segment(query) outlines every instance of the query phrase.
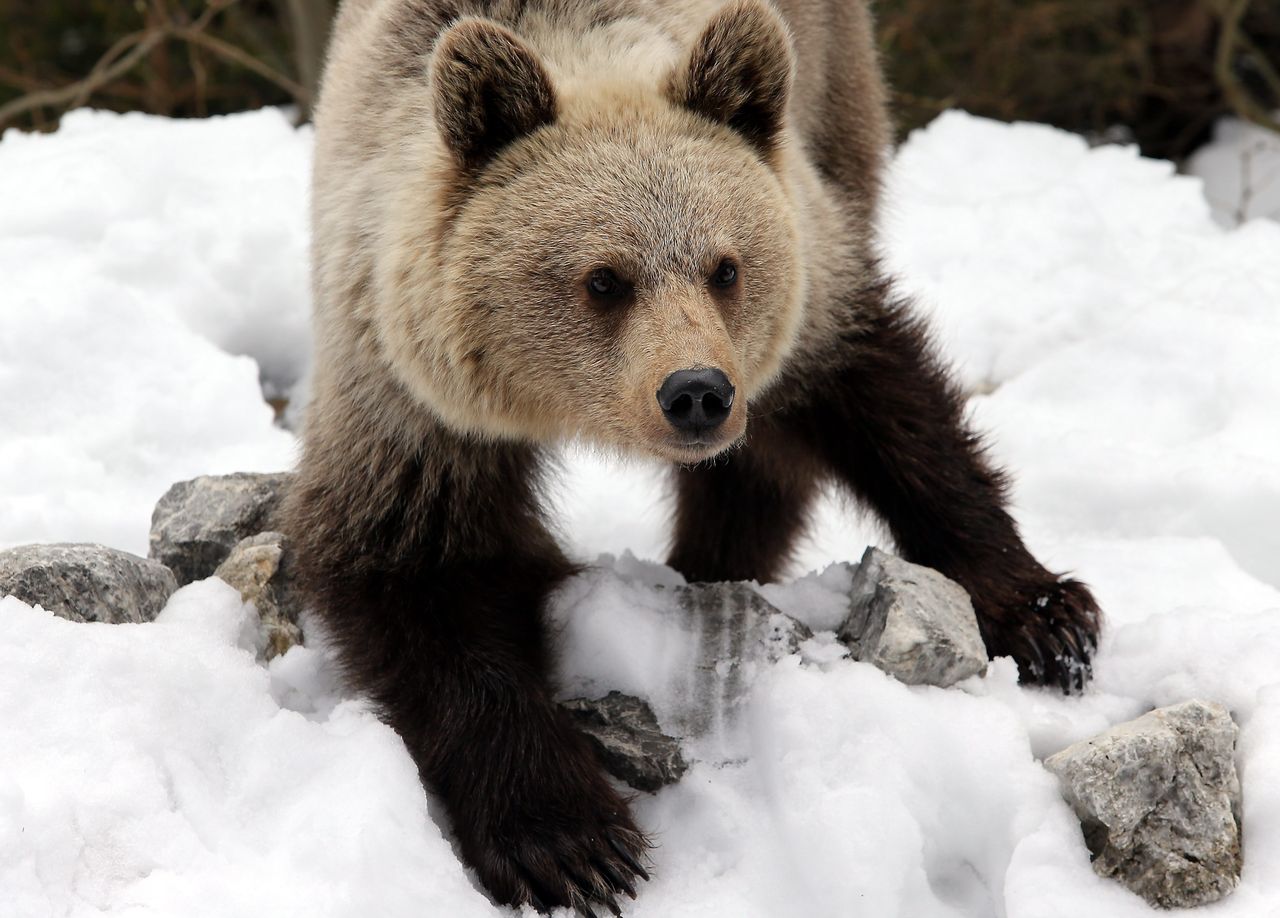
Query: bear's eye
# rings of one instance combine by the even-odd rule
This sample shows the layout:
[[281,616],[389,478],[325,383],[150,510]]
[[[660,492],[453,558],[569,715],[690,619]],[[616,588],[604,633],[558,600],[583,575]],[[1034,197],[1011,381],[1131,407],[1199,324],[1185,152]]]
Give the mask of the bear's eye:
[[628,289],[626,283],[619,278],[614,272],[606,268],[600,268],[591,272],[587,279],[587,289],[593,297],[603,300],[615,300],[625,295]]
[[732,261],[725,259],[719,265],[711,277],[711,283],[718,287],[725,288],[733,286],[736,282],[738,277],[738,271],[736,266]]

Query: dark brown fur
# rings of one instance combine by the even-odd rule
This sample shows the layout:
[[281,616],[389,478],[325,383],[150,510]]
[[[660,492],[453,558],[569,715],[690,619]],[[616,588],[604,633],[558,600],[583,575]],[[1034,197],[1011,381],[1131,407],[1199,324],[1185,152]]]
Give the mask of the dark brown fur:
[[553,701],[548,680],[551,653],[542,613],[545,596],[574,571],[542,523],[537,487],[540,456],[529,447],[481,442],[436,428],[419,451],[378,435],[374,427],[353,421],[350,429],[365,435],[347,444],[348,476],[341,491],[304,471],[290,498],[290,531],[295,541],[298,579],[333,639],[350,682],[362,688],[403,738],[426,783],[442,797],[450,811],[461,852],[499,901],[555,905],[586,904],[629,892],[646,844],[621,797],[604,778],[594,752]]
[[[791,75],[791,53],[782,35],[772,34],[763,21],[753,30],[766,37],[757,43],[745,44],[741,41],[741,22],[730,12],[714,18],[692,50],[687,66],[678,70],[668,91],[675,102],[713,121],[723,123],[743,136],[767,156],[779,139],[789,94]],[[757,10],[748,8],[747,16],[757,15]]]
[[808,505],[820,480],[835,478],[887,522],[899,552],[908,560],[939,570],[964,586],[971,596],[990,655],[1013,655],[1026,682],[1054,684],[1069,692],[1083,689],[1099,623],[1096,604],[1084,584],[1050,573],[1027,551],[1007,510],[1005,477],[990,464],[981,443],[963,421],[963,397],[935,356],[923,326],[902,303],[888,299],[888,284],[879,282],[856,294],[859,312],[870,320],[841,341],[842,360],[813,374],[801,366],[775,388],[776,404],[763,407],[767,423],[753,427],[743,448],[702,467],[679,470],[676,541],[668,562],[696,580],[771,579],[779,573],[806,518]]
[[[513,140],[555,120],[556,103],[549,78],[535,57],[518,37],[508,32],[462,26],[451,29],[436,51],[436,70],[433,76],[437,127],[460,158],[462,167],[475,172],[494,154]],[[514,92],[499,92],[494,88],[500,85],[516,87]]]

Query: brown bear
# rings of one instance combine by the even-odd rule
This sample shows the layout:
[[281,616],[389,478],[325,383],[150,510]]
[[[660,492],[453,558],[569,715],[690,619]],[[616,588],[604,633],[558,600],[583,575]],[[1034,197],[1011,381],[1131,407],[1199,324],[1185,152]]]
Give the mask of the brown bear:
[[903,557],[941,570],[970,591],[989,653],[1014,657],[1024,681],[1078,689],[1087,676],[1100,616],[1087,587],[1049,572],[1026,550],[1006,506],[1002,479],[963,420],[963,398],[876,261],[874,224],[890,130],[867,6],[851,0],[345,0],[336,24],[316,117],[314,191],[315,373],[299,476],[284,510],[305,595],[331,634],[348,675],[403,737],[427,785],[446,803],[462,855],[499,903],[610,908],[645,875],[646,840],[585,742],[553,702],[544,603],[574,570],[545,524],[540,485],[549,452],[569,438],[670,460],[678,504],[669,563],[691,580],[769,580],[780,573],[823,481],[834,480],[884,518]]

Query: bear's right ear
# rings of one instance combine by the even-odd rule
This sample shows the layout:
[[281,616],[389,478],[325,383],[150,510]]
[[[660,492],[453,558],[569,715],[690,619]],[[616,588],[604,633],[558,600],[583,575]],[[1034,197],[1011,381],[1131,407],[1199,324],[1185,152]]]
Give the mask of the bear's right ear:
[[431,67],[434,120],[451,152],[466,169],[479,170],[507,144],[556,119],[557,107],[551,80],[533,50],[515,34],[491,21],[472,18],[463,19],[444,32],[434,49]]
[[762,0],[734,0],[716,12],[695,43],[685,64],[674,72],[667,86],[667,94],[671,101],[736,131],[768,159],[780,140],[792,79],[792,47],[786,25],[774,9]]

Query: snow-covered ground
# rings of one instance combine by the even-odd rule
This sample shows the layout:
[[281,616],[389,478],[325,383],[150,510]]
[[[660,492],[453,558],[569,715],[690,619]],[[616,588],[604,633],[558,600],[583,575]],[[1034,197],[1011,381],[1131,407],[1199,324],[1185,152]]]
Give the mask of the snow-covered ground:
[[[912,138],[896,159],[885,229],[890,262],[921,299],[973,396],[972,415],[1015,475],[1016,512],[1036,553],[1092,582],[1109,618],[1092,689],[1081,699],[1017,687],[1009,660],[952,691],[908,687],[839,655],[828,634],[755,676],[748,696],[722,730],[691,745],[699,760],[680,784],[636,801],[639,820],[657,835],[656,874],[627,915],[723,918],[1033,918],[1147,915],[1146,904],[1093,874],[1077,823],[1037,759],[1152,706],[1199,696],[1227,703],[1240,724],[1246,863],[1242,886],[1207,916],[1280,916],[1280,289],[1280,224],[1259,219],[1227,232],[1214,222],[1197,181],[1119,147],[1093,148],[1063,132],[948,114]],[[318,642],[260,667],[243,648],[250,611],[216,579],[182,589],[155,625],[74,625],[9,599],[0,600],[0,916],[496,916],[454,854],[439,806],[423,796],[401,742],[337,685]],[[273,421],[261,391],[286,392],[304,377],[306,348],[305,192],[310,138],[273,111],[195,122],[76,112],[54,136],[5,135],[0,144],[0,541],[97,540],[142,553],[151,505],[171,481],[205,472],[288,467],[295,444]],[[639,559],[662,557],[664,512],[657,470],[571,454],[559,507],[575,553],[617,555],[563,593],[566,692],[622,689],[649,696],[665,724],[678,723],[688,703],[679,664],[692,637],[662,611],[648,586],[674,575]],[[857,557],[878,531],[833,497],[824,504],[794,573]],[[764,590],[821,632],[838,622],[844,575],[837,569]]]
[[307,201],[310,134],[293,130],[277,110],[206,122],[76,112],[53,137],[6,132],[0,146],[0,544],[52,540],[98,541],[145,554],[150,509],[166,483],[206,472],[273,470],[291,464],[293,438],[272,426],[272,412],[263,401],[259,375],[277,387],[291,386],[302,372],[308,346]]

